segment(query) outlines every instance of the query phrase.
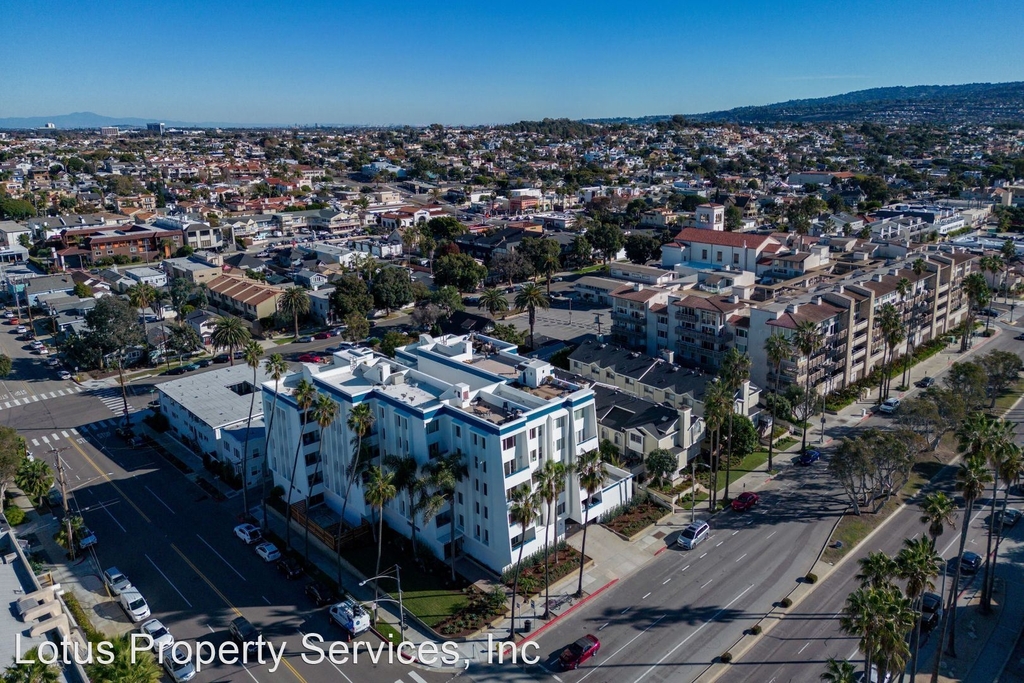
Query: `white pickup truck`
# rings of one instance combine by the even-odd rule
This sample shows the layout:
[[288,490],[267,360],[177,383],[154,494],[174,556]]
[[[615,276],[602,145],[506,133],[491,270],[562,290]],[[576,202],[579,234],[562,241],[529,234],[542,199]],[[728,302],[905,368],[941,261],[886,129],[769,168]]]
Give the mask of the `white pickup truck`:
[[353,637],[357,636],[369,629],[370,623],[370,616],[363,606],[351,599],[349,599],[332,606],[329,610],[329,619],[344,629]]

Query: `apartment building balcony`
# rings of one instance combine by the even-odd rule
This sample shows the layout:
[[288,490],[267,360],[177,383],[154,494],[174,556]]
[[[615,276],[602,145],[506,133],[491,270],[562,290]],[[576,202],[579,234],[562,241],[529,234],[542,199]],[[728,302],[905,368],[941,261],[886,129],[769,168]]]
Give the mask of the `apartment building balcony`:
[[611,312],[611,317],[613,321],[619,320],[620,321],[643,322],[645,321],[644,313],[635,311],[629,312],[624,312],[613,309]]
[[[506,463],[506,468],[505,481],[504,485],[506,489],[510,489],[531,481],[532,471],[529,463],[519,465],[517,461],[513,461],[513,463]],[[510,466],[517,469],[509,470]]]
[[576,456],[579,456],[587,452],[597,449],[599,445],[599,438],[595,435],[575,444],[576,446]]
[[693,336],[698,340],[712,341],[718,343],[724,343],[731,342],[735,335],[724,329],[702,328],[700,329],[690,330]]
[[676,319],[684,322],[688,322],[696,324],[698,321],[697,315],[693,314],[688,314],[681,311],[683,310],[679,310],[676,314]]

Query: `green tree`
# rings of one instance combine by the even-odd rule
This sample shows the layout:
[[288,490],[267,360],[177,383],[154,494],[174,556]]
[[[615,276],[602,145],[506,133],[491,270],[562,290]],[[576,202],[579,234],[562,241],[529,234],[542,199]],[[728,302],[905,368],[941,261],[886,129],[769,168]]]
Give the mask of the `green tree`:
[[374,279],[371,289],[376,309],[385,309],[388,315],[392,310],[400,308],[413,300],[411,279],[407,271],[401,268],[393,267],[386,267],[381,269]]
[[579,487],[586,492],[587,497],[583,504],[584,510],[584,519],[582,545],[580,553],[580,569],[576,596],[582,596],[582,587],[587,535],[589,523],[589,512],[592,506],[592,500],[595,494],[602,490],[605,484],[607,477],[600,451],[596,448],[580,454],[574,463],[573,470],[578,479]]
[[525,341],[523,331],[521,331],[511,324],[495,323],[493,331],[490,336],[506,342],[518,345],[522,345]]
[[[805,358],[805,382],[804,411],[803,420],[809,420],[812,396],[810,380],[812,373],[812,359],[822,347],[824,342],[822,336],[814,322],[809,320],[803,320],[797,324],[794,339],[795,346]],[[802,428],[802,437],[801,452],[805,452],[808,428]],[[813,396],[817,396],[816,391]]]
[[507,281],[510,287],[516,282],[524,280],[534,274],[533,268],[526,256],[519,250],[499,253],[492,255],[489,265],[489,273],[504,281]]
[[276,442],[273,429],[281,380],[288,372],[289,366],[281,354],[275,353],[264,360],[264,370],[274,382],[274,391],[269,420],[266,431],[266,446],[265,451],[267,455],[264,468],[262,499],[263,528],[268,528],[267,509],[267,480],[270,474],[272,467],[269,456],[272,451],[271,444]]
[[448,254],[437,259],[434,265],[434,281],[437,286],[454,286],[461,292],[470,292],[475,291],[479,284],[487,276],[487,269],[470,256],[465,254]]
[[826,663],[826,671],[819,676],[820,680],[829,683],[856,683],[856,671],[854,666],[850,661],[830,657]]
[[456,237],[463,234],[467,231],[466,227],[453,216],[443,216],[430,219],[426,224],[426,228],[437,243],[454,241]]
[[365,315],[357,312],[352,312],[343,319],[343,324],[345,327],[343,334],[344,339],[351,341],[360,341],[364,339],[369,335],[370,325]]
[[389,357],[394,359],[396,349],[411,342],[411,338],[406,335],[392,330],[386,332],[381,340],[380,351]]
[[48,464],[41,460],[30,460],[24,457],[14,479],[16,484],[34,504],[38,505],[53,485],[54,481],[53,471]]
[[736,205],[732,204],[725,209],[725,229],[728,231],[736,231],[741,229],[743,217],[742,211]]
[[585,235],[578,235],[573,238],[568,255],[568,259],[573,266],[577,268],[588,266],[593,262],[593,247]]
[[709,454],[709,461],[711,468],[711,478],[709,482],[709,509],[713,511],[717,505],[717,486],[719,462],[721,447],[721,430],[731,409],[731,402],[728,390],[724,383],[716,378],[706,386],[704,401],[704,415],[707,437],[710,443]]
[[469,473],[461,451],[457,450],[431,458],[423,467],[428,480],[424,490],[424,497],[421,505],[425,523],[437,515],[446,504],[450,507],[449,528],[451,571],[452,582],[456,579],[455,568],[456,547],[455,542],[455,530],[456,516],[453,502],[458,485]]
[[465,306],[462,297],[458,290],[451,286],[440,287],[433,292],[430,298],[430,302],[439,307],[444,318],[450,318],[453,313],[457,311],[465,311]]
[[534,331],[536,319],[536,312],[537,308],[548,309],[550,306],[550,302],[547,296],[541,288],[536,285],[531,283],[526,285],[517,294],[514,301],[515,306],[519,311],[526,310],[528,313],[530,332],[530,346],[535,349],[535,342]]
[[539,513],[541,504],[538,495],[531,490],[530,484],[522,484],[511,491],[510,495],[509,518],[510,526],[519,526],[521,530],[517,536],[519,540],[519,551],[514,573],[512,595],[510,639],[515,638],[515,613],[518,589],[518,584],[523,556],[523,551],[526,544],[526,532],[529,526],[534,523]]
[[530,264],[534,273],[538,275],[546,275],[549,290],[550,292],[550,278],[560,267],[560,245],[556,240],[549,238],[538,238],[528,237],[523,240],[519,250]]
[[914,627],[911,639],[911,656],[910,679],[916,681],[922,616],[920,612],[922,595],[926,591],[934,588],[933,578],[937,576],[942,569],[943,560],[936,551],[933,543],[927,538],[919,537],[911,539],[905,539],[903,547],[895,558],[898,576],[905,581],[905,594],[912,602],[912,606],[915,612]]
[[978,363],[972,362],[964,362],[960,363],[954,362],[943,381],[947,388],[957,397],[964,402],[968,411],[975,411],[983,405],[987,396],[988,378],[984,368]]
[[384,466],[388,468],[394,475],[393,483],[397,491],[405,493],[407,499],[412,551],[414,560],[418,560],[418,552],[416,536],[416,518],[419,511],[417,504],[417,497],[426,481],[419,475],[419,466],[414,457],[410,455],[404,455],[386,454],[383,459]]
[[[369,474],[365,493],[366,501],[377,514],[378,519],[377,550],[375,576],[379,576],[383,541],[383,507],[397,496],[397,488],[394,483],[395,475],[394,471],[386,471],[377,465],[369,468]],[[375,596],[375,604],[379,599],[378,580],[374,578]]]
[[660,242],[655,238],[645,234],[638,233],[629,235],[624,241],[624,246],[627,259],[633,263],[641,265],[645,264],[660,254],[661,248]]
[[11,373],[13,368],[12,361],[10,357],[4,354],[0,354],[0,378],[8,377]]
[[[322,481],[322,471],[324,432],[332,425],[339,415],[340,407],[330,396],[317,392],[315,401],[312,407],[311,415],[319,428],[316,462],[312,478],[307,480],[306,507],[308,511],[313,495],[313,488]],[[305,562],[309,564],[309,515],[307,514],[304,521],[304,530]]]
[[484,290],[479,298],[478,308],[485,310],[493,317],[499,312],[504,312],[509,310],[509,304],[504,292],[496,288],[492,287]]
[[25,662],[13,664],[4,671],[2,679],[3,683],[58,683],[61,679],[61,670],[54,664],[45,664],[39,660],[38,648],[33,648],[21,657]]
[[898,572],[898,566],[895,560],[883,552],[874,550],[858,560],[860,569],[855,578],[860,582],[862,588],[883,588],[891,585]]
[[93,296],[93,289],[83,283],[76,283],[73,290],[74,295],[80,298],[87,298]]
[[615,257],[623,246],[624,240],[623,234],[620,228],[616,225],[612,223],[600,223],[587,233],[587,238],[596,250],[601,252],[604,263],[607,264],[609,260]]
[[977,362],[983,369],[987,378],[987,392],[990,400],[989,409],[993,409],[997,398],[1017,381],[1021,372],[1024,368],[1024,361],[1017,353],[1006,351],[994,350],[979,358]]
[[202,341],[198,334],[192,326],[186,322],[180,321],[176,321],[171,323],[169,330],[167,344],[168,350],[178,354],[179,363],[183,355],[190,354],[202,348]]
[[282,313],[286,316],[293,318],[294,330],[294,339],[299,339],[299,317],[307,314],[311,307],[311,301],[308,292],[304,289],[300,287],[290,287],[283,292],[279,300],[279,306]]
[[360,403],[352,406],[346,419],[347,429],[354,434],[352,446],[353,448],[349,462],[346,468],[346,490],[341,512],[341,519],[345,524],[345,514],[350,496],[353,483],[360,472],[363,459],[363,440],[372,428],[375,421],[375,415],[369,403]]
[[[774,332],[765,340],[764,349],[773,371],[773,393],[778,397],[781,378],[781,363],[791,358],[793,350],[788,336],[778,332]],[[773,468],[773,455],[775,420],[778,414],[775,410],[777,403],[769,406],[772,418],[772,426],[769,433],[768,468],[769,473]]]
[[247,460],[249,439],[256,395],[261,393],[257,378],[257,374],[263,354],[263,348],[257,341],[251,340],[243,347],[243,358],[245,362],[253,371],[252,391],[250,395],[250,405],[247,420],[246,436],[241,457],[241,470],[243,514],[247,515],[249,510],[247,493],[248,489],[248,465]]
[[890,303],[886,303],[880,309],[877,323],[880,329],[884,346],[883,353],[884,369],[880,376],[880,382],[878,402],[880,404],[888,398],[892,362],[896,346],[904,339],[903,322],[898,310]]
[[215,318],[211,337],[211,341],[215,349],[226,349],[229,353],[229,363],[232,367],[234,363],[234,353],[245,346],[251,338],[250,332],[240,319],[234,316],[228,315]]
[[537,494],[545,506],[544,552],[545,562],[545,609],[543,618],[547,619],[550,614],[549,538],[551,525],[557,526],[557,518],[554,513],[554,506],[561,492],[565,489],[566,479],[572,470],[563,462],[554,460],[545,460],[542,466],[533,473],[533,479],[537,489]]
[[[728,391],[729,405],[728,439],[729,449],[726,459],[726,481],[724,493],[725,500],[729,500],[729,484],[733,451],[736,445],[733,440],[733,427],[735,411],[735,395],[742,390],[743,383],[749,379],[751,362],[749,356],[741,353],[734,347],[730,347],[723,360],[719,375]],[[747,398],[744,396],[744,406]]]
[[678,462],[676,456],[666,449],[660,448],[654,448],[645,457],[644,463],[648,475],[656,485],[663,485],[678,468]]
[[[292,396],[298,408],[298,420],[300,428],[300,434],[304,434],[306,425],[311,421],[308,412],[316,402],[318,393],[313,384],[304,377],[296,385]],[[287,548],[291,549],[290,539],[291,533],[291,527],[290,523],[293,504],[292,497],[299,468],[299,456],[305,439],[301,436],[295,439],[295,453],[289,477],[289,484],[285,501],[286,505],[286,536],[285,541]],[[305,475],[305,466],[301,469]]]
[[344,274],[334,282],[335,288],[330,296],[330,303],[334,319],[341,320],[354,312],[364,316],[373,310],[373,297],[365,281],[357,275],[351,274]]
[[961,353],[967,350],[971,341],[978,312],[989,305],[991,294],[988,284],[983,274],[979,272],[975,272],[968,275],[963,279],[962,288],[968,299],[968,307],[967,314],[962,324]]
[[110,641],[113,653],[112,662],[108,664],[93,663],[86,666],[86,671],[90,680],[94,683],[158,683],[162,677],[162,670],[150,652],[135,652],[132,648],[131,633],[126,633]]

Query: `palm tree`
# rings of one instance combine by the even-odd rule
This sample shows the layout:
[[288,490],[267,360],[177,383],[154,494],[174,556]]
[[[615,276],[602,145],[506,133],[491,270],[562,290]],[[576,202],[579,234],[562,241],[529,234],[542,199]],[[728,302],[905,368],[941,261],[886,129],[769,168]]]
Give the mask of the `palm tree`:
[[455,558],[456,554],[455,529],[456,516],[454,504],[454,498],[458,485],[468,474],[468,468],[460,451],[457,451],[431,458],[423,467],[427,476],[427,485],[422,504],[424,521],[430,521],[447,503],[450,507],[449,534],[450,541],[451,577],[455,582]]
[[61,671],[56,665],[42,663],[38,657],[38,649],[34,648],[23,655],[21,659],[29,661],[9,666],[4,672],[2,677],[3,683],[58,683],[61,679]]
[[880,375],[880,384],[878,401],[880,405],[888,396],[891,367],[896,345],[903,339],[902,321],[898,310],[891,303],[886,303],[881,308],[877,317],[877,323],[882,333],[883,349],[883,369]]
[[916,336],[916,326],[909,323],[908,318],[908,298],[912,291],[912,283],[905,277],[901,277],[896,286],[896,291],[901,300],[901,313],[903,329],[905,330],[908,343],[906,352],[904,355],[904,371],[901,386],[907,386],[909,367],[910,360],[913,352],[914,340]]
[[161,680],[162,671],[151,653],[147,652],[136,653],[132,648],[131,633],[126,633],[110,641],[112,656],[112,661],[108,664],[93,663],[86,666],[89,679],[94,683],[156,683]]
[[[1002,508],[1007,508],[1009,490],[1013,483],[1017,481],[1024,471],[1024,459],[1021,448],[1015,444],[1010,444],[995,474],[1004,486]],[[990,596],[994,591],[995,573],[996,564],[1003,535],[1004,516],[1000,515],[996,535],[995,549],[992,554],[991,561],[992,569],[988,591]]]
[[[779,391],[781,366],[782,362],[789,359],[793,354],[792,346],[788,336],[782,333],[774,332],[765,340],[764,347],[769,363],[773,366],[774,373],[773,394],[777,399]],[[770,411],[772,418],[772,424],[769,436],[768,463],[767,467],[769,472],[773,469],[773,457],[775,418],[775,401]]]
[[[281,354],[273,354],[264,361],[265,372],[274,380],[275,386],[274,397],[271,405],[270,416],[267,426],[266,435],[266,456],[268,459],[271,452],[270,444],[273,437],[273,426],[281,380],[288,371],[288,365]],[[262,499],[263,517],[263,528],[267,528],[267,508],[266,503],[267,495],[266,486],[267,476],[271,470],[269,459],[267,460],[264,468]]]
[[[149,283],[139,282],[126,289],[126,293],[132,306],[143,311],[153,305],[155,314],[157,311],[155,304],[161,300],[161,293]],[[162,324],[161,329],[164,336],[164,343],[166,348],[166,335]],[[141,324],[145,333],[145,322]]]
[[956,504],[954,500],[941,491],[925,495],[922,504],[922,514],[920,518],[921,522],[928,525],[928,533],[934,549],[938,539],[944,532],[945,526],[949,525],[951,529],[955,529],[955,516]]
[[307,486],[306,511],[304,526],[305,540],[305,558],[308,563],[309,539],[309,503],[312,496],[312,490],[321,475],[322,463],[322,454],[325,430],[336,420],[340,409],[337,403],[327,395],[317,392],[316,401],[312,408],[312,417],[317,422],[319,429],[319,435],[316,462],[312,483]]
[[881,623],[876,635],[875,641],[877,668],[881,678],[886,675],[895,676],[906,669],[910,651],[907,641],[907,635],[914,625],[917,616],[911,601],[895,585],[882,589],[884,597],[881,603]]
[[960,351],[965,352],[968,347],[968,343],[972,337],[977,313],[981,309],[987,307],[990,300],[990,289],[984,276],[979,271],[968,275],[963,279],[962,288],[968,299],[968,308],[967,315],[963,323],[963,331]]
[[296,475],[298,470],[299,455],[303,445],[303,432],[308,420],[307,412],[313,405],[317,397],[318,393],[313,384],[303,377],[297,384],[293,393],[293,397],[298,407],[299,435],[297,439],[294,458],[289,480],[289,485],[286,500],[287,509],[286,516],[286,545],[290,549],[290,539],[291,529],[290,525],[292,505],[291,497],[295,486]]
[[819,676],[820,680],[829,683],[855,683],[855,678],[856,670],[853,664],[846,660],[829,658],[826,663],[826,671]]
[[[550,614],[549,547],[550,529],[554,515],[554,507],[558,497],[565,487],[565,480],[570,470],[562,461],[546,460],[541,468],[535,471],[533,475],[534,482],[537,486],[537,493],[545,507],[544,551],[545,561],[545,604],[544,619],[548,618]],[[555,526],[557,531],[557,520],[555,520]]]
[[872,662],[876,646],[877,631],[881,624],[882,603],[884,599],[884,589],[862,586],[848,596],[840,619],[840,625],[843,632],[860,638],[860,650],[865,654],[865,672],[872,672]]
[[721,366],[720,375],[729,393],[728,449],[726,453],[726,478],[724,494],[724,500],[729,501],[729,485],[731,470],[734,407],[735,395],[742,387],[744,382],[749,378],[751,362],[749,356],[741,353],[734,347],[730,347]]
[[242,487],[243,513],[247,515],[249,510],[247,498],[248,483],[247,464],[248,445],[255,399],[259,389],[257,385],[257,373],[263,352],[262,346],[256,340],[250,340],[243,349],[243,358],[248,366],[253,370],[253,389],[251,393],[250,406],[247,421],[247,426],[241,463]]
[[345,522],[345,514],[350,496],[352,486],[356,477],[361,470],[362,452],[362,440],[371,429],[375,421],[375,416],[369,403],[361,403],[351,407],[346,423],[349,430],[354,433],[355,439],[352,457],[346,472],[348,480],[346,486],[346,491],[341,513],[342,524]]
[[999,253],[989,256],[984,256],[980,259],[979,264],[982,272],[992,273],[993,279],[993,289],[999,289],[995,286],[996,280],[996,276],[1006,268],[1002,257]]
[[896,562],[882,551],[871,552],[859,560],[860,570],[856,577],[861,583],[861,588],[881,588],[892,584],[892,580],[897,574],[898,567]]
[[[961,570],[960,559],[964,553],[969,525],[975,501],[984,493],[984,488],[990,479],[984,454],[972,452],[962,460],[958,470],[956,489],[962,493],[965,503],[965,508],[958,554],[954,570],[954,576],[947,599],[946,610],[944,614],[941,635],[945,638],[947,625],[949,625],[949,636],[946,653],[955,658],[956,606]],[[937,649],[932,677],[933,682],[937,681],[938,671],[942,656],[941,649]],[[938,647],[941,648],[942,638],[938,642]]]
[[534,283],[528,283],[523,288],[516,296],[514,302],[515,307],[520,311],[527,310],[529,315],[530,337],[530,343],[532,349],[535,345],[534,330],[536,319],[536,308],[548,309],[550,305],[549,299],[542,289]]
[[547,252],[543,256],[538,266],[538,272],[545,275],[546,279],[546,293],[550,298],[551,279],[554,273],[558,272],[561,265],[558,254]]
[[580,553],[580,565],[578,586],[576,594],[579,598],[582,594],[582,589],[587,533],[589,521],[590,500],[598,491],[602,490],[607,476],[599,449],[593,449],[580,455],[575,462],[574,469],[579,481],[579,485],[587,494],[587,503],[584,508],[584,519],[582,545]]
[[794,344],[806,360],[805,376],[805,409],[803,417],[805,424],[802,430],[802,441],[801,452],[806,452],[807,428],[811,402],[811,377],[812,373],[811,364],[811,359],[823,346],[823,337],[814,322],[809,320],[804,320],[798,323],[794,335]]
[[424,481],[419,475],[419,466],[414,457],[410,455],[402,455],[388,454],[383,457],[384,464],[394,475],[394,484],[397,490],[405,493],[407,497],[409,516],[411,524],[411,541],[413,557],[417,561],[416,520],[418,509],[415,497],[422,487]]
[[519,555],[516,565],[514,575],[512,596],[510,640],[514,638],[515,632],[515,616],[516,598],[523,553],[526,542],[526,529],[536,518],[539,513],[540,503],[538,496],[532,491],[530,485],[524,484],[512,490],[510,495],[509,520],[511,525],[519,525],[521,528],[519,548]]
[[717,503],[717,487],[718,453],[721,447],[721,428],[725,422],[730,403],[724,383],[716,379],[707,385],[704,398],[704,416],[706,431],[710,439],[709,458],[710,472],[709,487],[709,510],[715,511]]
[[[991,468],[995,476],[992,477],[992,494],[990,504],[990,516],[991,522],[988,527],[987,539],[986,558],[992,556],[993,536],[997,526],[996,519],[996,504],[1000,479],[999,474],[1005,460],[1012,457],[1020,449],[1014,442],[1014,424],[1008,421],[1000,419],[993,422],[991,436],[986,453]],[[991,583],[990,579],[994,579],[994,563],[986,561],[983,580],[982,599],[982,611],[987,614],[991,612]]]
[[911,645],[911,658],[910,681],[916,681],[921,624],[920,601],[925,591],[934,588],[933,578],[942,570],[942,560],[930,539],[920,537],[904,540],[904,546],[896,556],[897,575],[906,581],[905,594],[912,601],[916,615]]
[[504,312],[509,310],[509,303],[503,291],[493,287],[484,290],[481,294],[479,301],[478,308],[487,311],[493,318],[497,312]]
[[221,316],[215,319],[211,339],[215,349],[227,349],[229,353],[229,364],[233,367],[234,359],[234,352],[244,346],[252,336],[240,318],[230,316]]
[[54,478],[53,472],[49,465],[42,460],[29,460],[25,458],[19,467],[15,476],[15,483],[27,497],[37,505],[53,486]]
[[294,338],[298,340],[299,334],[299,329],[298,322],[300,315],[304,315],[309,312],[311,304],[309,295],[307,291],[300,287],[290,287],[284,291],[279,300],[279,305],[281,310],[285,315],[293,318],[294,326]]
[[[372,466],[369,470],[369,475],[366,490],[366,500],[372,508],[377,510],[378,521],[376,569],[374,575],[379,577],[383,540],[383,507],[397,495],[397,489],[394,483],[395,475],[394,471],[386,471],[378,466]],[[379,600],[378,579],[374,579],[375,595],[375,603]]]

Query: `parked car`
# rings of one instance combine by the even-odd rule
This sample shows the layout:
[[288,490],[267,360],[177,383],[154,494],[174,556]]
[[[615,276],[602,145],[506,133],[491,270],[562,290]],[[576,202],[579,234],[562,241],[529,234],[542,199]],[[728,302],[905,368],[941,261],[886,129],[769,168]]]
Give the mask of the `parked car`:
[[230,622],[229,628],[229,632],[231,636],[238,644],[243,646],[249,651],[255,650],[258,646],[258,640],[260,636],[260,632],[250,621],[241,615]]
[[278,561],[277,565],[277,569],[286,579],[291,580],[298,578],[302,575],[302,570],[299,564],[294,559],[285,557]]
[[879,411],[885,414],[895,414],[901,405],[900,399],[896,398],[888,398],[879,407]]
[[592,657],[596,655],[600,648],[600,641],[596,636],[589,634],[574,642],[564,649],[559,656],[559,663],[562,669],[566,670],[575,669]]
[[214,361],[210,358],[206,358],[198,361],[194,364],[201,368],[206,368],[212,366]]
[[45,365],[49,367],[55,367],[60,365],[60,360],[54,357],[50,357],[45,361]]
[[195,363],[190,363],[190,364],[183,366],[185,372],[191,372],[200,369],[199,365]]
[[328,339],[332,336],[331,335],[330,333],[325,331],[326,332],[320,332],[314,335],[314,339],[321,340]]
[[919,388],[927,388],[932,387],[935,383],[935,379],[931,377],[925,377],[915,382],[915,386]]
[[133,590],[134,587],[125,575],[116,567],[111,567],[103,571],[103,580],[110,592],[117,596],[129,590]]
[[709,525],[705,522],[701,521],[697,521],[692,523],[682,530],[678,538],[678,544],[685,549],[691,549],[708,538],[710,531]]
[[943,614],[942,599],[937,593],[927,592],[922,595],[921,611],[922,609],[922,630],[930,631],[936,627],[939,623]]
[[213,357],[213,363],[222,363],[230,361],[230,355],[225,353],[221,353],[223,354],[218,354]]
[[49,354],[49,350],[47,347],[43,346],[35,349],[34,349],[33,353],[37,354],[38,355],[47,355]]
[[[16,329],[17,334],[18,333],[25,333],[29,330],[28,329],[27,327],[23,325],[19,325]],[[11,324],[13,325],[18,320],[13,318]]]
[[963,553],[960,560],[961,573],[971,575],[976,573],[980,568],[982,564],[982,557],[976,553],[969,551]]
[[312,336],[301,336],[303,337],[299,337],[296,341],[299,343],[306,343],[314,341]]
[[998,317],[1001,313],[995,309],[991,308],[979,309],[978,313],[983,316],[988,317]]
[[151,612],[147,602],[139,591],[133,588],[124,592],[119,595],[119,604],[133,623],[138,623],[150,617]]
[[298,359],[299,362],[308,363],[316,363],[318,364],[323,362],[323,358],[321,356],[314,354],[302,354]]
[[178,366],[164,371],[163,375],[181,375],[187,373],[186,366]]
[[257,545],[255,548],[256,553],[267,563],[281,559],[281,554],[278,548],[273,543],[265,541]]
[[262,541],[262,536],[259,528],[249,523],[245,523],[235,527],[234,532],[237,537],[249,545]]
[[361,604],[350,599],[333,605],[329,610],[329,619],[347,631],[350,637],[356,637],[369,629],[370,623],[369,614]]
[[83,526],[78,530],[76,534],[78,541],[78,546],[81,551],[89,547],[96,545],[97,541],[96,535],[88,528]]
[[740,512],[748,510],[755,506],[759,502],[759,497],[755,492],[745,491],[731,501],[731,506],[734,511]]
[[173,636],[163,624],[157,619],[150,619],[142,624],[140,628],[140,632],[149,636],[153,639],[153,650],[159,652],[173,645],[175,641]]
[[997,511],[993,521],[997,524],[1001,523],[1005,527],[1011,527],[1015,526],[1022,516],[1022,512],[1014,508],[1005,508]]
[[72,379],[72,377],[71,373],[65,370],[61,370],[58,374],[59,379],[64,380],[68,380]]
[[1016,340],[1024,341],[1024,333],[1022,333],[1014,337],[1015,341]]
[[804,466],[808,466],[820,460],[821,455],[819,451],[811,449],[808,449],[796,459],[798,464]]
[[186,683],[194,678],[196,674],[195,666],[188,660],[182,661],[183,656],[179,655],[176,662],[174,657],[166,655],[162,658],[164,668],[168,674],[175,683]]
[[304,591],[306,595],[318,608],[337,601],[337,596],[333,589],[326,585],[317,581],[313,581],[306,586]]

